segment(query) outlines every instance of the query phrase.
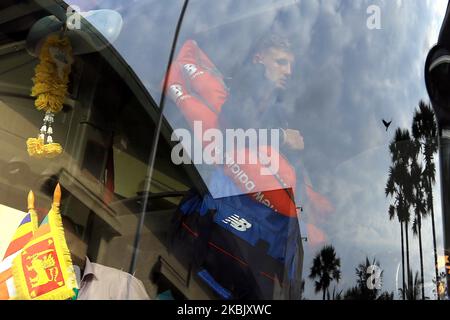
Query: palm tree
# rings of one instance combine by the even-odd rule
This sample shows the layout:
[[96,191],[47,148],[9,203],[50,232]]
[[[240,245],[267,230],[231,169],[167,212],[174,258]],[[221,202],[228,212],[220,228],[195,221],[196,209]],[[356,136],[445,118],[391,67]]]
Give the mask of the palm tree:
[[[414,277],[414,282],[413,282],[405,289],[399,289],[402,294],[402,295],[406,296],[407,301],[408,300],[420,300],[421,291],[421,287],[423,287],[422,283],[419,279],[419,272],[417,271]],[[408,270],[410,271],[408,273],[412,275],[412,270]]]
[[[412,226],[413,234],[419,237],[420,268],[421,274],[421,282],[424,283],[423,253],[422,246],[422,241],[421,224],[422,218],[426,216],[428,212],[426,208],[426,202],[424,188],[423,183],[424,181],[422,173],[422,167],[420,163],[416,159],[413,163],[411,167],[411,175],[413,180],[414,196],[414,213],[415,217]],[[424,287],[422,285],[422,299],[425,299]]]
[[[372,276],[369,272],[369,267],[376,266],[381,269],[379,262],[373,259],[371,263],[367,256],[366,260],[358,265],[356,269],[355,268],[357,279],[357,285],[347,290],[344,296],[344,299],[349,300],[393,300],[393,293],[384,292],[380,294],[380,289],[376,287],[370,288],[368,281],[371,280],[375,280],[370,277]],[[383,271],[380,272],[379,277],[380,284],[382,283]]]
[[[389,147],[391,155],[392,164],[389,169],[389,175],[385,190],[386,196],[389,196],[395,200],[390,206],[388,211],[390,220],[397,218],[400,223],[401,229],[402,265],[402,269],[403,287],[405,287],[405,274],[404,243],[406,247],[406,267],[409,271],[409,244],[408,225],[410,221],[410,210],[412,206],[413,194],[413,187],[411,173],[411,164],[416,157],[417,149],[416,145],[411,138],[408,130],[403,130],[399,128],[395,131],[395,136]],[[408,286],[412,281],[408,273]],[[403,228],[405,231],[405,238],[404,240]]]
[[310,272],[309,278],[313,280],[317,279],[315,282],[315,293],[322,291],[323,295],[323,300],[325,300],[327,292],[329,293],[328,289],[332,281],[339,283],[341,278],[340,263],[340,258],[337,257],[334,247],[330,245],[323,247],[319,253],[315,257]]
[[[438,151],[437,134],[437,125],[432,107],[421,100],[419,103],[419,109],[416,111],[413,119],[412,132],[414,139],[420,143],[421,150],[424,157],[425,167],[422,173],[423,180],[422,183],[426,196],[426,210],[431,213],[432,223],[432,230],[434,251],[435,279],[439,279],[438,272],[437,250],[436,241],[436,237],[434,213],[433,198],[433,192],[432,188],[435,183],[435,177],[436,169],[434,161],[434,154]],[[440,290],[437,286],[435,290]]]
[[333,291],[331,297],[330,296],[329,292],[327,292],[328,300],[342,300],[342,291],[344,290],[340,290],[338,293],[336,290],[336,285],[333,289]]
[[[367,297],[367,300],[375,300],[376,297],[379,290],[376,286],[371,290],[368,286],[368,282],[369,278],[368,269],[371,266],[376,266],[381,269],[378,261],[374,258],[372,262],[370,262],[367,256],[365,262],[359,264],[357,268],[355,269],[357,277],[357,285],[362,293]],[[381,271],[379,280],[381,284],[382,279],[383,271]]]

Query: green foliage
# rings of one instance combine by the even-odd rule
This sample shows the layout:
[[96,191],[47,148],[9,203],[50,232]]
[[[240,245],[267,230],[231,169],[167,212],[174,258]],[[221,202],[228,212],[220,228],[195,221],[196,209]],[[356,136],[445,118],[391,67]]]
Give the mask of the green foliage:
[[330,285],[333,281],[339,282],[341,278],[340,263],[340,258],[337,257],[335,250],[333,246],[329,245],[330,246],[324,246],[321,250],[315,257],[311,266],[309,278],[315,281],[315,293],[322,291],[323,293],[323,300],[325,300],[326,294],[328,291],[328,299],[330,299],[328,289]]
[[[368,282],[370,275],[366,270],[371,266],[377,266],[381,268],[379,262],[374,259],[371,262],[367,256],[365,261],[359,264],[355,270],[357,278],[357,285],[347,290],[344,295],[344,300],[393,300],[393,293],[384,292],[380,294],[380,290],[375,288],[373,289],[369,289]],[[381,272],[380,279],[382,284],[382,280],[383,272]]]

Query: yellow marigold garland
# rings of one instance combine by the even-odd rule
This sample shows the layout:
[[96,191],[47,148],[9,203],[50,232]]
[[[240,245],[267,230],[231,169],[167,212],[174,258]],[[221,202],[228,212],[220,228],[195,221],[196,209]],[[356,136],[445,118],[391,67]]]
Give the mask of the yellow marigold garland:
[[27,148],[29,155],[31,155],[37,158],[52,158],[57,156],[61,154],[62,152],[62,148],[60,144],[56,143],[44,144],[44,140],[39,138],[29,138],[27,141]]
[[40,62],[35,70],[35,76],[33,79],[34,85],[31,96],[37,97],[35,104],[37,109],[47,112],[57,113],[62,110],[65,97],[66,97],[72,60],[72,51],[69,39],[66,37],[61,38],[57,35],[52,35],[47,38],[41,50],[39,58]]
[[62,154],[62,148],[60,144],[53,142],[53,130],[52,125],[54,121],[54,115],[62,110],[65,98],[67,95],[70,71],[73,62],[72,53],[72,48],[68,38],[57,35],[51,35],[46,40],[42,47],[39,57],[40,62],[35,69],[35,75],[33,79],[34,85],[32,89],[31,96],[36,97],[35,106],[38,109],[46,112],[40,132],[37,138],[29,138],[27,141],[27,149],[30,156],[38,158],[52,158]]

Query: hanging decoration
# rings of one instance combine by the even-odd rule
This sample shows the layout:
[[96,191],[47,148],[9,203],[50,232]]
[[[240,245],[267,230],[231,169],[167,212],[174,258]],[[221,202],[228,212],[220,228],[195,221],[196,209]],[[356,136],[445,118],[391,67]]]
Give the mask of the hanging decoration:
[[61,154],[63,150],[61,145],[53,140],[54,131],[53,127],[55,115],[62,110],[65,99],[67,95],[69,79],[71,68],[73,62],[72,49],[69,39],[64,36],[55,34],[48,37],[45,41],[41,49],[39,57],[40,62],[35,69],[35,76],[33,79],[34,87],[33,85],[31,96],[36,97],[35,106],[38,110],[45,112],[41,129],[37,138],[29,138],[27,141],[27,147],[29,155],[36,158],[54,158]]

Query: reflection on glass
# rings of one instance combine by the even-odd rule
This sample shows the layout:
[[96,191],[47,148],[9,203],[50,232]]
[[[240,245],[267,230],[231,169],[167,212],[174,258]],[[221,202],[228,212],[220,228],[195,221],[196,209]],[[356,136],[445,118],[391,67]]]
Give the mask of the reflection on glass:
[[[314,258],[309,277],[315,281],[315,293],[322,292],[323,300],[327,299],[330,300],[330,296],[329,287],[333,281],[339,283],[341,276],[340,266],[341,266],[340,258],[337,258],[335,250],[333,246],[324,246],[320,251]],[[333,290],[333,300],[337,300],[340,296],[340,294],[335,295],[336,286]]]
[[344,300],[394,300],[394,292],[390,293],[386,291],[382,293],[383,273],[380,263],[374,258],[371,262],[367,256],[365,261],[359,264],[355,270],[357,278],[355,286],[347,290],[344,295]]
[[[295,60],[290,41],[280,32],[272,31],[267,35],[254,41],[247,59],[243,63],[235,77],[226,86],[223,77],[209,58],[198,46],[196,42],[189,40],[182,45],[176,61],[172,63],[168,77],[166,90],[187,121],[192,133],[185,130],[174,130],[175,138],[181,138],[184,149],[179,148],[172,156],[176,156],[179,164],[188,164],[192,157],[195,164],[206,164],[202,172],[211,195],[198,196],[198,208],[189,204],[194,199],[189,199],[183,212],[184,216],[199,216],[215,221],[209,226],[192,224],[185,220],[179,223],[197,237],[191,247],[198,246],[203,228],[209,229],[207,239],[211,239],[204,250],[214,258],[196,258],[194,271],[208,283],[217,283],[213,288],[216,292],[223,292],[221,298],[234,298],[257,299],[278,298],[293,299],[300,296],[299,287],[302,281],[301,265],[303,261],[303,247],[295,202],[296,174],[292,164],[304,148],[303,139],[299,131],[288,127],[288,119],[283,106],[283,96],[290,81]],[[219,261],[228,266],[230,275],[226,277],[216,268]],[[246,272],[235,261],[223,261],[224,256],[234,256],[245,265]],[[215,234],[223,232],[221,241],[213,241]],[[276,285],[281,287],[288,294],[278,295]],[[243,280],[245,275],[256,282],[249,283]],[[222,253],[213,253],[217,246]],[[216,211],[208,214],[207,209]],[[261,270],[266,265],[273,266]],[[267,278],[261,280],[261,274]],[[267,137],[268,128],[271,134]]]
[[[435,279],[438,278],[437,254],[435,234],[433,202],[433,185],[435,181],[435,171],[434,156],[437,151],[437,127],[431,106],[427,105],[422,100],[415,112],[412,125],[413,136],[406,130],[397,129],[394,139],[389,146],[392,162],[389,172],[389,176],[386,186],[386,195],[393,199],[392,203],[389,208],[389,220],[397,219],[400,223],[401,231],[402,265],[402,284],[401,293],[403,299],[416,299],[417,277],[413,280],[413,276],[410,265],[409,242],[409,227],[411,227],[414,235],[419,237],[420,269],[420,291],[421,299],[425,299],[424,276],[422,241],[422,219],[427,217],[431,212],[433,237],[435,272]],[[406,266],[405,263],[405,250],[406,252]],[[405,276],[405,267],[408,271]]]
[[[372,257],[383,269],[382,287],[375,297],[402,299],[401,289],[408,295],[405,288],[414,286],[413,272],[419,270],[420,298],[435,298],[437,271],[434,252],[442,251],[440,225],[439,186],[432,177],[435,133],[418,134],[414,128],[421,120],[416,119],[408,137],[398,137],[396,148],[411,144],[412,154],[399,162],[408,162],[407,172],[413,176],[406,182],[401,180],[398,194],[406,191],[409,201],[406,209],[402,200],[399,217],[395,212],[391,218],[401,219],[401,232],[386,220],[386,212],[393,213],[396,195],[386,197],[384,190],[391,161],[389,143],[395,137],[396,128],[409,126],[414,117],[429,117],[421,102],[415,116],[416,101],[427,100],[421,73],[424,53],[414,49],[407,36],[413,29],[426,43],[431,37],[425,25],[413,25],[407,14],[417,10],[408,4],[374,4],[381,8],[383,29],[377,30],[366,28],[366,16],[355,18],[355,12],[369,3],[349,4],[342,3],[316,4],[309,2],[282,7],[268,1],[259,7],[249,3],[239,3],[239,9],[233,7],[234,1],[225,1],[220,6],[208,9],[210,16],[200,23],[194,19],[202,3],[198,1],[189,8],[180,40],[176,59],[172,65],[167,93],[172,98],[166,109],[166,118],[174,129],[187,129],[191,135],[180,131],[174,140],[180,141],[185,150],[177,149],[185,160],[203,159],[205,148],[212,162],[193,162],[215,199],[246,195],[280,213],[298,215],[304,250],[303,268],[308,268],[317,253],[324,245],[331,244],[341,258],[341,280],[327,289],[330,297],[351,288],[355,267],[366,257]],[[227,138],[237,141],[236,137],[227,137],[224,129],[284,129],[280,135],[280,180],[256,174],[255,165],[237,166],[235,158],[228,169],[223,155],[214,153],[217,140],[224,141],[218,149],[225,150]],[[258,46],[275,31],[279,38],[287,38],[288,48],[280,60],[270,48],[267,55],[259,53]],[[446,4],[443,0],[435,9],[419,3],[428,21],[439,21]],[[314,283],[306,277],[303,297],[322,298],[314,290]],[[244,146],[252,150],[252,131],[246,131]],[[282,139],[292,138],[297,150],[289,150]],[[414,75],[404,69],[405,65],[416,66],[419,71]],[[222,128],[222,137],[212,131],[204,135],[211,128]],[[202,121],[203,130],[195,130],[195,121]],[[249,11],[244,17],[238,13],[243,6]],[[254,181],[261,182],[261,189],[252,189]],[[187,51],[188,43],[195,44],[195,50]],[[377,43],[389,44],[389,50]],[[270,147],[273,140],[270,136],[267,140]],[[276,198],[291,193],[292,197]],[[298,206],[298,212],[289,211]],[[397,165],[399,172],[406,170]],[[412,271],[408,277],[408,264]]]
[[[212,4],[206,0],[190,1],[183,21],[174,59],[166,76],[171,43],[183,1],[134,0],[71,0],[66,3],[79,6],[82,12],[94,10],[113,10],[122,16],[122,29],[113,43],[104,43],[88,54],[76,54],[64,109],[54,123],[55,139],[65,147],[62,157],[47,162],[29,158],[24,147],[25,138],[39,131],[42,119],[29,96],[37,60],[26,51],[26,38],[35,23],[52,15],[38,6],[0,5],[17,9],[18,15],[1,18],[8,23],[0,35],[0,126],[2,150],[0,157],[0,204],[21,210],[25,193],[35,189],[37,204],[46,204],[56,181],[63,187],[62,211],[88,234],[87,256],[96,262],[117,269],[129,270],[139,214],[146,214],[135,275],[142,283],[151,298],[172,299],[220,298],[319,299],[445,299],[445,270],[440,184],[434,115],[429,106],[422,73],[426,51],[436,39],[447,1],[357,1],[225,0]],[[163,93],[168,95],[153,177],[146,176],[159,107],[155,105]],[[380,29],[368,28],[368,6],[378,6],[381,14]],[[150,191],[142,188],[151,179]],[[167,75],[168,87],[161,87]]]

